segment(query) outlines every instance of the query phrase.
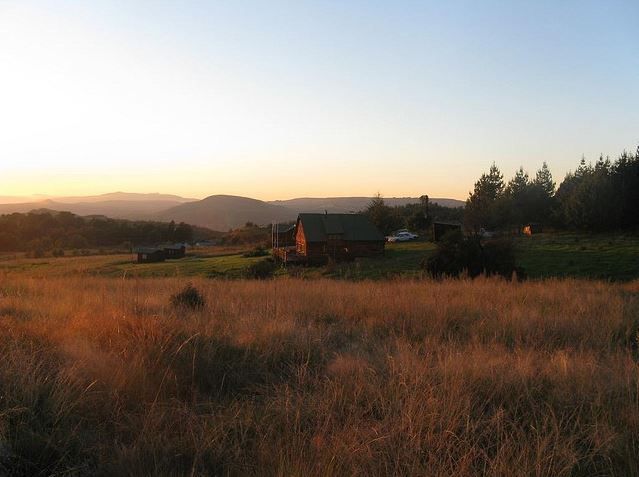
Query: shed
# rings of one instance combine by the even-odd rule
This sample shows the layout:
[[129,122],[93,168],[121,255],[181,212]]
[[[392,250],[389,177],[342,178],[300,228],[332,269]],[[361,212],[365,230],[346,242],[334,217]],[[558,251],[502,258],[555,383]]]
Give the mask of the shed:
[[148,263],[163,262],[166,258],[164,250],[159,248],[153,247],[139,247],[133,250],[137,255],[137,263]]
[[443,236],[447,233],[451,231],[458,230],[462,231],[462,225],[458,222],[453,222],[437,221],[432,223],[432,234],[434,242],[440,241]]
[[385,239],[383,235],[370,220],[367,216],[360,214],[301,213],[298,217],[296,224],[295,245],[297,255],[305,257],[309,261],[321,261],[330,258],[338,260],[345,260],[358,257],[366,257],[382,255],[384,253]]
[[166,259],[177,259],[185,257],[186,247],[184,244],[174,244],[172,245],[164,246],[163,249]]

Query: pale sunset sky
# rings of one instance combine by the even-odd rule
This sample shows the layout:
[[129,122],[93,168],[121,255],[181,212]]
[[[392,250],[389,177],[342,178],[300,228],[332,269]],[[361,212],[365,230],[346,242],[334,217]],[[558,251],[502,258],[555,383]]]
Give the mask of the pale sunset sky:
[[639,1],[302,1],[56,1],[0,0],[0,196],[41,194],[56,195],[88,195],[115,191],[172,193],[199,198],[213,194],[233,194],[265,199],[319,196],[385,195],[465,198],[477,178],[494,160],[508,178],[521,165],[532,174],[546,160],[557,182],[585,156],[593,161],[602,153],[615,159],[622,150],[634,150],[639,142]]

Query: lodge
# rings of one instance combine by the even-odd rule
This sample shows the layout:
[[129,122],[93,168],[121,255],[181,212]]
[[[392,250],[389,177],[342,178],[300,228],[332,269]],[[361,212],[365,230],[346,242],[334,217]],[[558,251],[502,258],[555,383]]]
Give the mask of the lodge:
[[298,217],[294,229],[294,243],[287,246],[274,246],[274,252],[275,256],[286,262],[323,263],[330,259],[338,261],[348,260],[360,257],[380,256],[384,254],[385,238],[366,215],[356,214],[300,213]]

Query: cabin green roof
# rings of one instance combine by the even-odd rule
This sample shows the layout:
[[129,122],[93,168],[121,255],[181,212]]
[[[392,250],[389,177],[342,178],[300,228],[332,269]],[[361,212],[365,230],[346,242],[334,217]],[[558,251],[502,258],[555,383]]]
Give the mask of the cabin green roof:
[[370,220],[367,216],[360,214],[332,214],[310,213],[303,213],[298,215],[298,222],[301,222],[307,242],[323,242],[327,240],[327,235],[342,235],[342,239],[346,241],[384,241],[384,236]]

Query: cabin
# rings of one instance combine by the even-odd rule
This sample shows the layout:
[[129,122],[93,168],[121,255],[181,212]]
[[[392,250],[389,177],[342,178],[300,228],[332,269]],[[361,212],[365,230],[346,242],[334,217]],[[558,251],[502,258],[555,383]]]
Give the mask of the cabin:
[[525,225],[522,230],[525,235],[531,236],[534,234],[542,233],[543,229],[541,224],[537,223],[530,223],[526,225]]
[[432,231],[433,241],[437,242],[441,240],[444,235],[449,232],[456,230],[462,230],[462,225],[458,222],[451,222],[437,221],[432,223]]
[[347,260],[359,257],[368,257],[384,255],[385,237],[366,216],[361,214],[355,214],[301,213],[298,217],[295,227],[295,254],[308,262],[324,262],[329,259],[340,260]]
[[164,246],[163,249],[166,259],[177,259],[184,258],[186,254],[186,248],[185,244],[176,244],[172,245]]
[[139,247],[133,250],[137,255],[137,263],[154,263],[161,262],[165,261],[166,256],[164,250],[160,248],[152,247]]

